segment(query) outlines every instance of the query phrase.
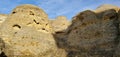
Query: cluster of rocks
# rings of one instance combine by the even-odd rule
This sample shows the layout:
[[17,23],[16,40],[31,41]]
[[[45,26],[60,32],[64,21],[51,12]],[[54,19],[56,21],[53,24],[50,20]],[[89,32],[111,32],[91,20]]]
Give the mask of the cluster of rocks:
[[1,14],[0,17],[0,57],[120,57],[120,31],[119,33],[120,27],[120,8],[115,6],[109,5],[103,5],[99,7],[95,10],[94,11],[88,10],[81,12],[72,18],[72,21],[68,21],[66,17],[64,16],[59,16],[54,20],[50,20],[48,19],[48,15],[41,9],[37,7],[32,5],[26,4],[27,5],[22,5],[15,8],[9,15],[5,15]]

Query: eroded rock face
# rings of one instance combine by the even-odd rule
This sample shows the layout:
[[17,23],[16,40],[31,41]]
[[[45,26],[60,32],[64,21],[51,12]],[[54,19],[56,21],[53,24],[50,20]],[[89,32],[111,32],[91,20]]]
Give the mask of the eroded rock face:
[[59,16],[54,20],[50,20],[51,23],[54,31],[55,31],[54,36],[56,42],[58,47],[60,48],[64,48],[66,43],[65,44],[66,40],[66,35],[65,34],[68,28],[71,23],[70,20],[69,22],[65,16]]
[[[6,20],[7,16],[8,15],[2,14],[0,14],[0,27],[2,23]],[[1,38],[0,40],[0,53],[1,55],[4,45],[3,40]]]
[[120,44],[119,44],[116,49],[116,52],[114,56],[116,57],[120,57]]
[[[81,56],[84,57],[88,57],[86,56],[91,57],[89,56],[94,57],[104,57],[102,56],[107,57],[112,57],[114,53],[114,49],[115,45],[114,43],[114,39],[116,39],[118,35],[117,36],[118,32],[118,27],[115,25],[119,23],[115,22],[118,21],[117,18],[117,16],[116,11],[111,9],[112,10],[107,10],[98,14],[97,14],[96,13],[89,10],[82,12],[73,18],[72,24],[69,28],[68,35],[68,40],[67,38],[68,44],[68,50],[69,48],[68,56],[71,57],[76,57],[74,56],[78,57],[76,56],[81,57]],[[98,15],[100,16],[98,17],[97,15]]]
[[63,32],[67,29],[70,24],[70,20],[69,22],[65,16],[59,16],[54,20],[50,20],[52,26],[54,31],[57,32]]
[[7,15],[3,14],[0,14],[0,25],[7,19]]
[[118,46],[116,46],[116,51],[115,55],[116,57],[120,57],[120,11],[119,9],[118,14],[119,26],[119,30],[118,39],[116,39],[118,43]]
[[51,33],[53,32],[51,26],[49,25],[48,18],[47,14],[41,9],[35,6],[31,5],[27,5],[29,4],[25,5],[22,5],[15,8],[12,13],[8,16],[7,20],[3,23],[2,24],[0,28],[0,37],[3,41],[5,43],[5,47],[0,47],[4,50],[1,50],[9,57],[55,57],[53,56],[57,57],[58,53],[57,55],[54,55],[58,52],[56,51],[57,49],[57,45],[56,47],[55,41]]

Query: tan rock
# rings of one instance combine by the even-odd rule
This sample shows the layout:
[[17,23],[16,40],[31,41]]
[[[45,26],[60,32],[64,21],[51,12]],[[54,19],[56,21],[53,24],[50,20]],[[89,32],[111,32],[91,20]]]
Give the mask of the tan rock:
[[116,57],[120,57],[120,41],[119,36],[120,24],[120,12],[119,7],[107,4],[103,5],[102,5],[95,10],[96,11],[87,10],[80,13],[73,17],[72,22],[68,21],[66,17],[64,16],[59,16],[54,20],[48,20],[48,17],[46,13],[41,9],[37,7],[32,5],[26,4],[27,5],[22,5],[15,8],[12,12],[12,13],[7,16],[8,15],[0,15],[0,57],[4,57],[5,55],[8,57],[111,57],[115,56]]
[[104,4],[100,6],[94,11],[97,13],[103,12],[103,11],[111,9],[115,9],[118,13],[118,11],[120,8],[120,7],[119,7],[112,5],[108,4]]
[[[116,25],[117,24],[119,24],[115,21],[119,21],[117,19],[117,15],[115,10],[109,9],[111,10],[106,10],[98,14],[97,14],[93,12],[89,10],[82,12],[73,18],[72,24],[69,28],[68,35],[67,43],[68,41],[68,50],[69,48],[68,52],[69,50],[68,56],[79,57],[97,57],[95,56],[100,57],[112,57],[114,53],[113,51],[115,46],[114,41],[114,39],[116,39],[118,31],[118,29]],[[100,16],[98,17],[97,15],[98,15]]]
[[67,29],[70,24],[70,20],[69,22],[65,16],[59,16],[54,20],[50,20],[51,23],[54,31],[57,32],[63,32]]
[[6,22],[2,23],[0,30],[0,38],[4,41],[5,45],[5,47],[3,51],[8,57],[57,57],[59,55],[59,57],[61,56],[58,53],[56,56],[56,53],[60,51],[59,50],[57,51],[57,46],[56,46],[54,38],[51,33],[53,32],[51,26],[49,25],[48,18],[47,14],[41,9],[35,6],[31,5],[26,4],[28,5],[23,5],[16,7],[13,11],[8,17],[5,21]]
[[65,43],[66,45],[65,40],[66,42],[66,37],[65,32],[66,34],[67,29],[71,23],[70,20],[69,22],[65,16],[59,16],[54,20],[50,20],[50,21],[55,32],[54,35],[57,45],[59,48],[65,48]]
[[[7,16],[8,15],[2,14],[0,14],[0,27],[2,23],[6,20]],[[0,50],[0,55],[2,53],[3,49],[1,49],[5,46],[3,45],[4,43],[2,39],[0,39],[0,47],[1,45]]]
[[4,14],[0,14],[0,26],[1,24],[2,23],[7,19],[7,15]]

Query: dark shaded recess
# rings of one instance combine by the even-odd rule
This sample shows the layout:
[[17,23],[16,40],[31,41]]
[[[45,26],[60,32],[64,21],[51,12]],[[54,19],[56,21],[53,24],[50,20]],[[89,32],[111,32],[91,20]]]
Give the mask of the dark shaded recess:
[[21,28],[21,26],[17,24],[13,25],[13,27]]
[[32,20],[37,24],[38,24],[40,23],[35,20]]
[[[114,40],[114,44],[113,42],[114,45],[113,50],[109,51],[111,52],[103,50],[98,50],[102,48],[99,48],[99,46],[96,46],[95,50],[93,46],[93,50],[91,47],[91,50],[87,51],[89,50],[85,51],[85,50],[78,47],[78,49],[75,48],[75,51],[73,47],[73,50],[70,49],[72,49],[70,45],[69,47],[69,42],[67,42],[68,36],[67,35],[72,32],[70,31],[74,29],[73,25],[74,27],[75,23],[75,22],[71,22],[73,23],[66,29],[66,32],[57,32],[54,34],[53,35],[56,42],[57,47],[60,48],[64,49],[67,53],[67,57],[92,57],[90,56],[95,57],[97,55],[99,57],[113,57],[115,54],[115,50],[118,45],[118,43],[120,42],[120,38],[119,34],[120,36],[119,27],[117,12],[116,14],[114,13],[108,13],[108,18],[111,20],[113,20],[113,22],[116,27],[117,33],[116,34],[117,36]],[[98,14],[95,13],[97,17],[99,20],[105,18],[103,16],[106,11],[109,11],[107,12],[112,11],[116,11],[114,9],[111,9],[107,10],[103,12],[97,13]],[[78,17],[80,19],[77,21],[76,22],[80,22],[85,18],[81,17]],[[95,32],[98,34],[94,36],[100,35],[99,34],[101,33],[99,32]],[[87,54],[82,56],[83,53]],[[72,20],[74,21],[76,19]],[[75,32],[78,33],[78,31]],[[60,37],[63,36],[65,37]],[[86,52],[83,52],[84,51]]]
[[[0,48],[2,51],[4,47],[5,49],[5,44],[3,40],[0,38],[0,42],[1,46]],[[3,51],[0,55],[0,57],[7,57]]]
[[42,30],[45,30],[45,28],[42,28]]
[[34,15],[35,14],[31,11],[30,10],[30,15]]
[[15,14],[17,12],[13,11],[12,14]]
[[3,51],[0,55],[0,57],[7,57]]

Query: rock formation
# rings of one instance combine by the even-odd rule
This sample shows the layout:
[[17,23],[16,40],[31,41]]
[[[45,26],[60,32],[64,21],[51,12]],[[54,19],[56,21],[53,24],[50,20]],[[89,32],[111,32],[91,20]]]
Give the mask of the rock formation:
[[114,10],[107,10],[98,14],[101,17],[97,17],[97,14],[89,10],[82,12],[76,16],[74,18],[72,22],[71,28],[70,26],[69,29],[71,29],[67,32],[69,33],[68,36],[68,47],[72,47],[68,50],[71,52],[77,52],[76,55],[75,54],[71,55],[71,56],[75,57],[72,55],[78,56],[87,57],[87,56],[94,57],[98,56],[99,57],[112,57],[114,52],[113,53],[114,47],[114,39],[116,39],[118,32],[118,27],[116,25],[117,23],[116,22],[118,18],[117,17],[116,11]]
[[73,17],[71,22],[67,20],[68,19],[64,16],[59,16],[54,20],[48,20],[48,17],[46,13],[41,9],[37,7],[32,5],[26,4],[27,5],[22,5],[15,8],[12,12],[12,13],[7,16],[8,15],[0,15],[0,57],[120,57],[120,12],[119,7],[114,6],[110,5],[103,5],[99,7],[95,10],[94,11],[88,10],[81,12],[75,16]]
[[2,24],[0,28],[0,38],[5,42],[2,44],[6,46],[3,48],[2,48],[4,53],[9,57],[56,57],[59,55],[56,55],[57,51],[56,52],[57,48],[57,45],[56,47],[55,41],[52,35],[53,31],[51,26],[50,25],[48,21],[48,17],[46,13],[41,9],[35,6],[31,5],[27,5],[29,4],[25,5],[22,5],[15,8],[12,13],[8,16],[7,20],[3,23]]

